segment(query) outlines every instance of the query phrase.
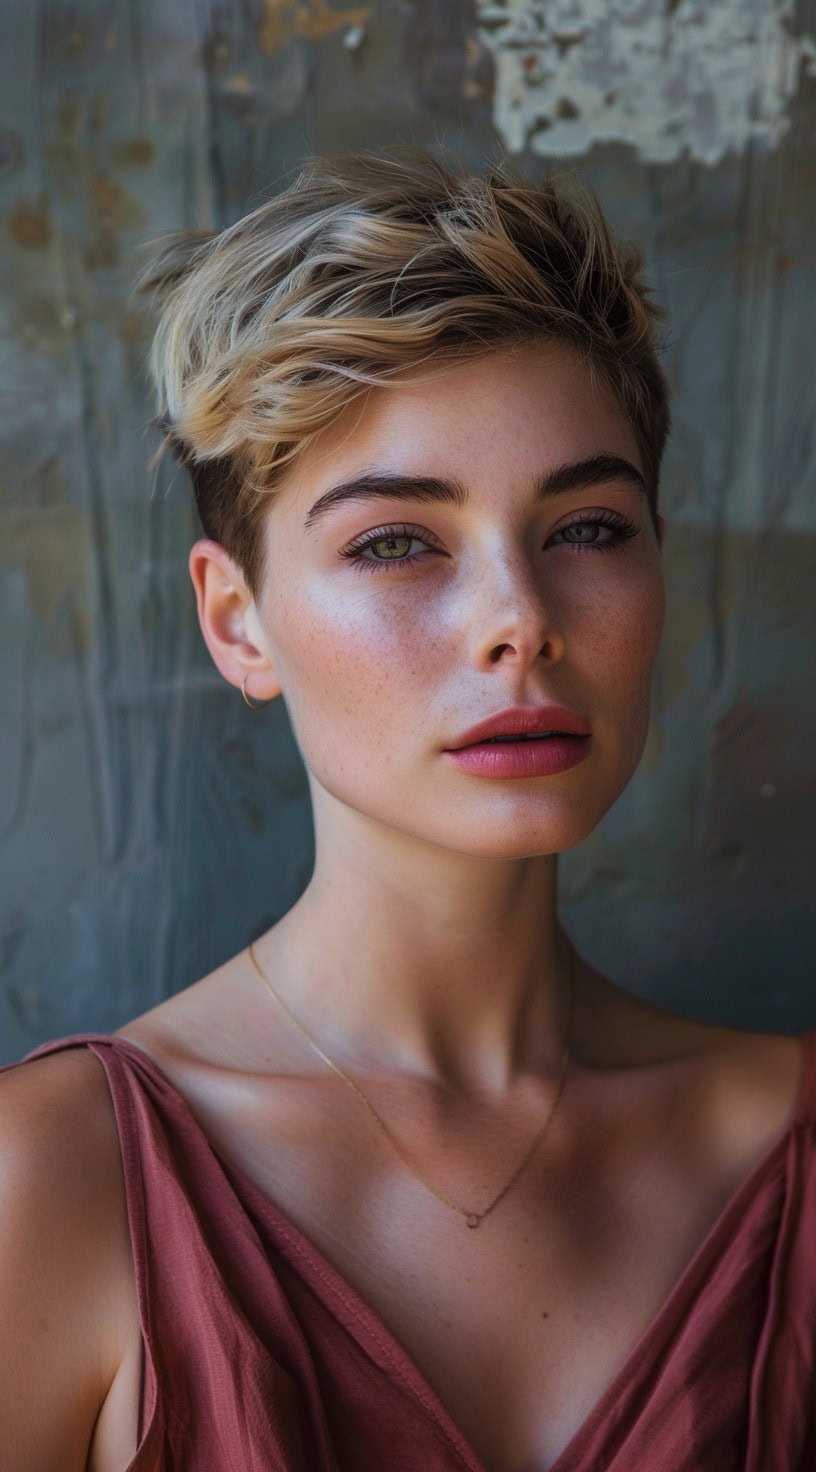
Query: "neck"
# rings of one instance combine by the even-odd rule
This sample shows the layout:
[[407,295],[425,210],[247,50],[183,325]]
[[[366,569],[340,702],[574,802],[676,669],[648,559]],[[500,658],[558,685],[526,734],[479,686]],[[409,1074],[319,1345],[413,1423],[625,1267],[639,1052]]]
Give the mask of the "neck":
[[406,1071],[458,1088],[501,1093],[526,1069],[557,1067],[565,1044],[564,1031],[571,998],[571,947],[557,920],[557,855],[505,860],[475,857],[433,847],[392,831],[362,832],[357,822],[327,844],[318,844],[314,875],[300,900],[257,946],[264,967],[294,1013],[337,1060],[349,1066]]

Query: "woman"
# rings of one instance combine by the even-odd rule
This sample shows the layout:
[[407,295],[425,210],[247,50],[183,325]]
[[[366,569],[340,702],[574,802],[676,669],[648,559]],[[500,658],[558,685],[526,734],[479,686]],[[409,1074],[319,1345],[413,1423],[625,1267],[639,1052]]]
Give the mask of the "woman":
[[6,1467],[34,1472],[283,1469],[287,1472],[601,1472],[809,1468],[816,1465],[813,1401],[816,1042],[697,1023],[631,996],[577,956],[557,917],[557,854],[585,839],[626,786],[644,749],[664,603],[658,475],[670,417],[640,254],[615,245],[593,200],[493,172],[477,178],[409,150],[309,161],[292,187],[224,233],[171,244],[149,279],[164,301],[153,361],[169,442],[190,466],[204,530],[189,559],[203,637],[220,672],[253,707],[282,695],[308,772],[317,841],[314,877],[280,922],[210,975],[108,1036],[86,1034],[44,1045],[0,1080],[3,1176],[0,1215],[0,1410]]

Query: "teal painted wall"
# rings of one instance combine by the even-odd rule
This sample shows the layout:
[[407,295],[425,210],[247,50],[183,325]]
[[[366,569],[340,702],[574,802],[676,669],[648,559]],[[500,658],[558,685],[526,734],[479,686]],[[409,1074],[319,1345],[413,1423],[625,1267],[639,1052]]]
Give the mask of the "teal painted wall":
[[140,244],[179,224],[225,225],[261,199],[306,152],[404,141],[453,147],[475,165],[506,150],[532,175],[553,160],[588,177],[619,231],[643,241],[657,293],[672,313],[666,362],[675,388],[675,427],[663,479],[669,614],[656,677],[653,729],[636,778],[593,835],[560,861],[563,917],[587,957],[628,988],[698,1017],[784,1031],[816,1026],[816,764],[816,495],[816,89],[815,6],[729,0],[693,5],[628,4],[498,4],[413,0],[350,7],[324,0],[128,0],[5,0],[0,105],[0,622],[0,1062],[65,1032],[113,1028],[221,963],[290,906],[311,874],[312,840],[306,781],[282,705],[252,713],[212,667],[198,630],[185,553],[198,531],[184,474],[146,469],[155,444],[143,370],[150,322],[129,296]]

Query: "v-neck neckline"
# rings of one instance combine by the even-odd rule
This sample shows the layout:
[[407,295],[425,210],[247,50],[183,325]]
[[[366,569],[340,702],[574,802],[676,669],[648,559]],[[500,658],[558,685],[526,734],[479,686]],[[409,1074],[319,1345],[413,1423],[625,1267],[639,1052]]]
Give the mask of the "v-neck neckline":
[[[357,1289],[347,1281],[321,1249],[241,1168],[227,1158],[212,1142],[184,1096],[146,1050],[123,1036],[90,1034],[75,1040],[107,1043],[131,1053],[171,1091],[220,1168],[242,1208],[248,1202],[253,1216],[268,1223],[278,1243],[287,1244],[286,1259],[311,1291],[325,1303],[368,1354],[374,1348],[425,1411],[468,1472],[488,1472],[458,1424],[411,1355]],[[722,1239],[730,1236],[747,1203],[784,1156],[795,1127],[810,1120],[811,1095],[816,1091],[816,1028],[801,1035],[802,1049],[799,1083],[795,1102],[783,1131],[725,1203],[658,1310],[596,1402],[547,1472],[578,1472],[578,1463],[621,1394],[632,1390],[662,1340],[669,1333],[692,1284],[706,1275],[716,1259]]]

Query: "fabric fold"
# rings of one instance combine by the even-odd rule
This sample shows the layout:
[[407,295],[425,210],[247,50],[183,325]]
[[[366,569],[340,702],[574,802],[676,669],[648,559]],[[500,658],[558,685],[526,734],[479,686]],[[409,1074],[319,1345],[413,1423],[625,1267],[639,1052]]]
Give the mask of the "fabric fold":
[[[485,1472],[470,1445],[410,1357],[363,1299],[277,1206],[213,1148],[187,1103],[149,1056],[124,1038],[88,1032],[48,1042],[8,1069],[68,1048],[90,1047],[106,1072],[120,1144],[144,1351],[138,1450],[126,1472],[332,1472]],[[813,1472],[816,1467],[816,1035],[806,1033],[798,1104],[783,1135],[728,1201],[647,1330],[550,1472]]]

